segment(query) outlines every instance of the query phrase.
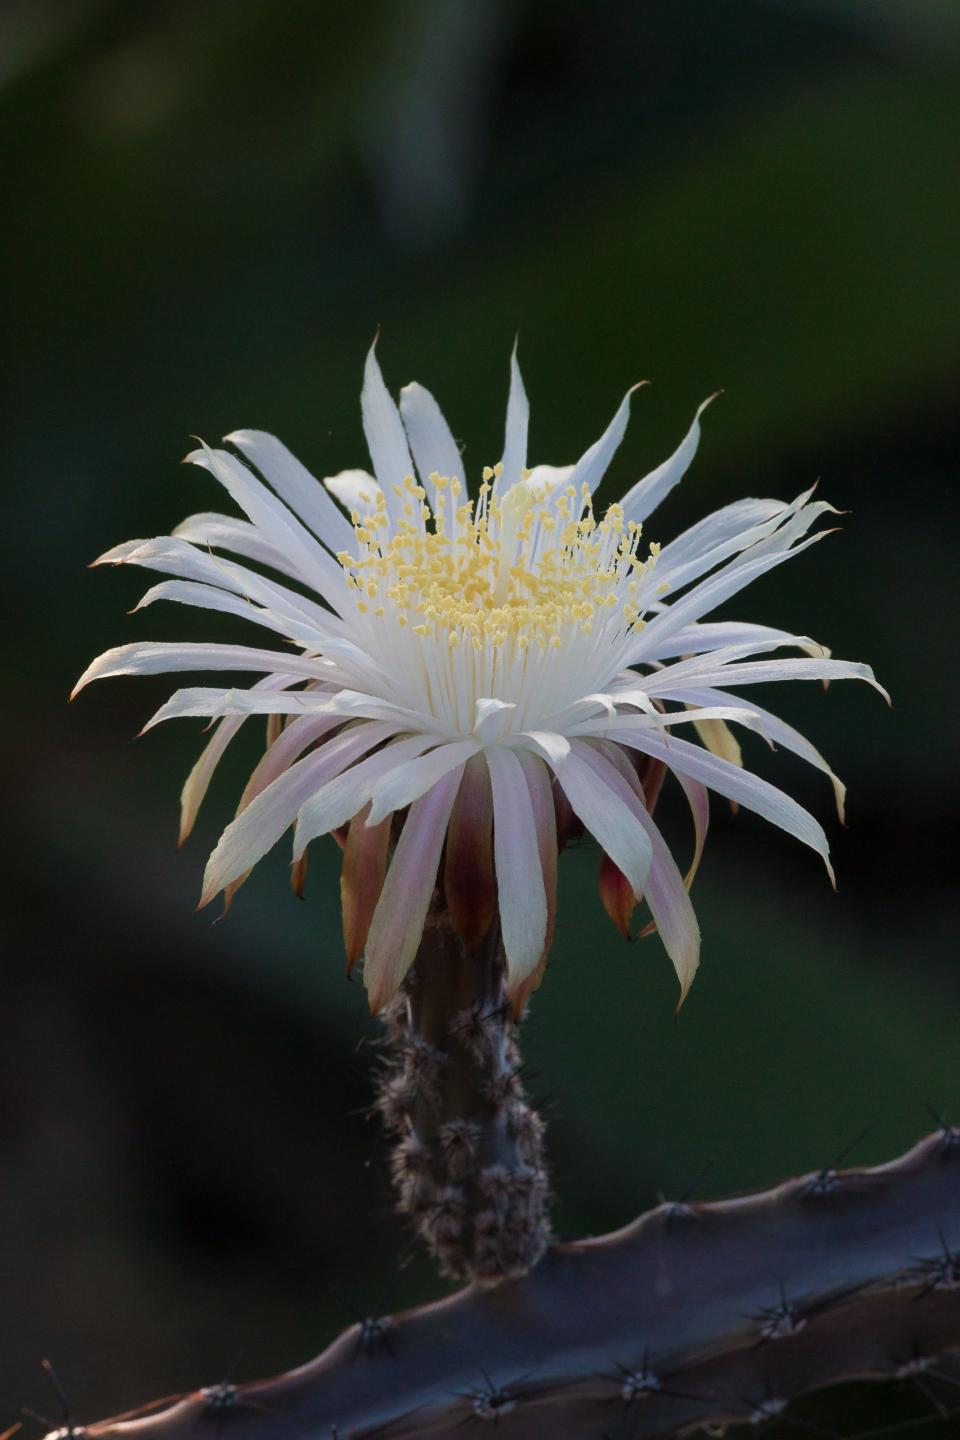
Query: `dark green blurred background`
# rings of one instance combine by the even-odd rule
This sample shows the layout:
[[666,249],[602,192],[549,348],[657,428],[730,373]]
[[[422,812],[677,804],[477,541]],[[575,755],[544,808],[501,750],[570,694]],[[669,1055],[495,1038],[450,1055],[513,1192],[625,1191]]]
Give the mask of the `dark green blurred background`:
[[[192,436],[254,425],[277,432],[320,475],[366,462],[357,401],[363,356],[378,324],[382,365],[394,389],[415,376],[436,391],[473,470],[499,457],[510,343],[519,329],[536,461],[568,462],[599,434],[628,382],[650,377],[606,489],[610,497],[674,448],[698,400],[722,385],[694,469],[649,530],[656,539],[741,494],[790,496],[814,481],[848,515],[842,533],[741,596],[733,613],[811,633],[843,656],[871,661],[895,698],[892,714],[866,687],[783,687],[769,702],[815,738],[850,785],[848,832],[836,826],[823,777],[752,745],[749,758],[829,823],[841,888],[833,895],[814,856],[759,822],[714,805],[714,830],[695,896],[704,934],[703,968],[678,1024],[670,966],[656,940],[626,947],[600,912],[590,847],[566,855],[556,955],[528,1027],[535,1090],[549,1107],[561,1234],[616,1226],[664,1193],[714,1194],[828,1163],[862,1134],[850,1161],[885,1159],[930,1126],[924,1103],[960,1115],[959,977],[955,954],[956,698],[954,656],[960,89],[960,7],[952,0],[610,0],[407,0],[402,4],[242,0],[141,4],[10,0],[0,12],[0,103],[7,414],[2,427],[13,651],[8,663],[3,1078],[0,1113],[0,1430],[21,1403],[52,1413],[37,1361],[49,1354],[81,1419],[220,1378],[244,1379],[304,1360],[356,1314],[438,1293],[422,1260],[397,1270],[405,1238],[392,1216],[376,1128],[364,1115],[374,1054],[361,987],[342,978],[334,846],[315,848],[305,905],[289,896],[286,845],[261,866],[223,925],[193,913],[205,856],[228,817],[262,737],[238,740],[184,854],[175,854],[178,789],[202,741],[192,721],[133,740],[170,681],[109,682],[66,709],[68,688],[95,652],[133,638],[224,638],[242,629],[174,608],[126,617],[150,577],[83,567],[115,541],[164,532],[189,512],[221,506],[202,472],[177,466]],[[666,819],[686,854],[684,816]]]

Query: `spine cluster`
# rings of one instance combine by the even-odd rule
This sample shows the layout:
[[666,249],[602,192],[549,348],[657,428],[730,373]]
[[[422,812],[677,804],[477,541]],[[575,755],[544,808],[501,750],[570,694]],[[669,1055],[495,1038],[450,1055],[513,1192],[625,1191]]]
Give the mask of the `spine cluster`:
[[540,1258],[548,1242],[548,1183],[543,1157],[543,1121],[526,1099],[515,1035],[516,1021],[504,994],[504,966],[497,925],[473,951],[457,935],[440,905],[429,917],[418,960],[385,1014],[388,1056],[380,1081],[377,1108],[394,1141],[391,1162],[398,1204],[447,1274],[489,1284],[524,1274]]

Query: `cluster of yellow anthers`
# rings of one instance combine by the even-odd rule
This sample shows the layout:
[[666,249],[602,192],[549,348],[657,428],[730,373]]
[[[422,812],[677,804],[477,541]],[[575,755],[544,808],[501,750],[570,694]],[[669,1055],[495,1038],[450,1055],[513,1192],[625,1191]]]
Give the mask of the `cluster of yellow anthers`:
[[432,474],[429,479],[435,497],[432,510],[425,489],[410,476],[394,491],[403,502],[403,518],[393,526],[381,492],[370,515],[351,514],[359,553],[338,553],[361,614],[383,617],[389,611],[398,624],[421,636],[445,637],[450,649],[465,641],[478,649],[512,642],[518,648],[560,648],[575,630],[589,635],[597,615],[619,609],[623,630],[644,627],[637,601],[642,583],[654,567],[660,547],[651,543],[646,560],[637,556],[642,526],[624,519],[622,506],[613,503],[599,522],[594,517],[590,492],[584,484],[579,499],[574,485],[553,493],[531,482],[529,471],[498,500],[494,492],[503,466],[485,467],[477,504],[464,496],[461,479]]

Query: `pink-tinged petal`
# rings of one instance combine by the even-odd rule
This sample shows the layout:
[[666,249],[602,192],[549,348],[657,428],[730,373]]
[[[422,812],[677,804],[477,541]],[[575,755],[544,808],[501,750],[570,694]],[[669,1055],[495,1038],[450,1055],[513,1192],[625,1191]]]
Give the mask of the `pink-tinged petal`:
[[344,847],[341,880],[342,921],[348,974],[360,957],[366,942],[375,909],[383,889],[393,816],[387,816],[376,826],[367,825],[365,809],[350,822]]
[[638,821],[632,810],[597,784],[595,776],[580,754],[581,745],[574,741],[574,748],[562,764],[554,769],[570,803],[585,826],[628,878],[638,899],[643,893],[653,853],[645,828]]
[[629,809],[648,836],[653,855],[646,886],[645,897],[668,954],[674,965],[681,987],[678,1010],[688,992],[699,963],[700,931],[682,877],[658,828],[625,776],[595,746],[579,741],[574,744],[575,753],[607,790]]
[[[181,810],[178,848],[183,845],[193,829],[198,811],[206,794],[213,775],[229,744],[244,722],[245,716],[229,716],[221,720],[184,783],[180,798]],[[258,684],[264,689],[278,689],[289,682],[281,677],[269,677]]]
[[672,735],[666,742],[649,732],[635,729],[625,723],[609,726],[607,737],[623,745],[640,750],[664,761],[675,774],[684,774],[752,810],[815,850],[823,860],[833,885],[835,878],[829,859],[829,847],[825,833],[814,817],[784,792],[758,777]]
[[439,746],[428,753],[397,765],[374,786],[368,824],[377,825],[386,815],[405,808],[419,798],[452,769],[461,767],[480,749],[475,741],[460,741]]
[[543,953],[537,966],[525,982],[518,986],[513,995],[514,1010],[517,1015],[521,1013],[530,995],[541,983],[552,944],[556,915],[558,844],[556,826],[554,787],[547,767],[536,755],[520,749],[516,754],[524,772],[533,811],[547,910],[547,920]]
[[323,786],[304,803],[298,816],[294,842],[294,858],[298,857],[313,839],[336,830],[351,820],[370,800],[377,783],[395,768],[418,756],[438,742],[435,736],[418,735],[397,740]]
[[494,748],[485,752],[492,788],[494,816],[494,853],[502,933],[508,973],[508,992],[512,992],[532,974],[543,956],[547,925],[547,905],[533,805],[520,762],[512,751]]
[[[805,760],[827,776],[832,786],[840,824],[845,823],[845,799],[846,787],[823,756],[801,733],[772,713],[750,702],[752,707],[763,725],[765,734],[774,745],[781,746]],[[717,703],[728,703],[736,697],[715,689],[689,689],[683,686],[683,698],[685,702],[710,705]]]
[[467,760],[448,828],[443,877],[444,896],[452,923],[469,948],[475,947],[489,930],[496,916],[497,893],[494,873],[492,839],[493,815],[492,793],[487,765],[482,755],[475,755]]
[[372,1013],[378,1013],[394,995],[414,960],[419,946],[430,901],[436,885],[438,868],[448,822],[461,777],[455,769],[444,776],[435,786],[411,806],[392,859],[370,928],[365,950],[364,977]]
[[337,736],[317,751],[296,762],[264,790],[252,799],[224,832],[208,861],[200,904],[204,906],[225,886],[244,875],[284,834],[309,796],[374,746],[390,736],[392,727],[379,722],[371,722]]
[[322,486],[304,465],[275,437],[265,432],[243,429],[224,437],[226,443],[236,446],[255,467],[300,520],[335,554],[353,544],[353,531]]
[[681,773],[677,772],[675,776],[685,795],[693,820],[695,836],[695,847],[690,866],[684,878],[685,887],[689,891],[701,863],[709,825],[709,795],[707,789],[700,783]]

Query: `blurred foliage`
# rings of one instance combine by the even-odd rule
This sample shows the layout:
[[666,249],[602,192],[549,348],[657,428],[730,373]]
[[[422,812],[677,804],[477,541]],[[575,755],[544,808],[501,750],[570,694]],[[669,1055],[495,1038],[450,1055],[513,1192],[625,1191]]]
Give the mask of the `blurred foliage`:
[[[564,463],[598,434],[628,382],[649,376],[607,494],[669,453],[702,396],[722,386],[694,471],[662,513],[663,535],[741,493],[795,493],[821,476],[825,496],[851,512],[841,534],[742,597],[742,614],[810,632],[843,655],[871,660],[896,699],[893,714],[854,687],[801,688],[772,702],[815,737],[850,784],[851,830],[836,835],[839,896],[791,842],[715,805],[715,836],[698,889],[705,965],[678,1022],[669,967],[655,940],[624,947],[601,916],[589,846],[566,856],[557,953],[530,1022],[528,1051],[552,1119],[561,1232],[603,1229],[666,1193],[717,1193],[830,1162],[866,1129],[850,1160],[881,1160],[927,1124],[923,1104],[960,1108],[953,835],[959,769],[948,627],[957,601],[952,537],[960,303],[957,287],[960,10],[939,0],[681,0],[669,6],[536,0],[130,2],[26,0],[0,11],[0,159],[8,409],[1,432],[14,615],[8,780],[8,1076],[0,1101],[5,1342],[0,1358],[0,1398],[49,1410],[36,1361],[51,1352],[80,1414],[98,1414],[170,1388],[264,1372],[302,1360],[358,1309],[404,1304],[436,1290],[422,1262],[403,1268],[374,1128],[363,1117],[372,1052],[361,990],[341,977],[335,853],[316,846],[305,907],[287,898],[284,854],[265,863],[222,926],[192,914],[204,854],[228,815],[256,743],[239,740],[185,855],[173,856],[176,790],[199,744],[192,725],[126,743],[169,688],[162,680],[98,688],[67,713],[64,695],[92,653],[130,638],[237,634],[181,612],[124,618],[143,586],[129,573],[87,574],[84,563],[119,538],[165,532],[186,513],[220,503],[201,474],[176,468],[191,436],[256,424],[279,433],[319,475],[364,462],[357,395],[363,354],[378,324],[390,383],[417,377],[437,392],[473,469],[499,455],[509,345],[519,329],[536,459]],[[828,819],[827,786],[758,745],[750,758]]]

